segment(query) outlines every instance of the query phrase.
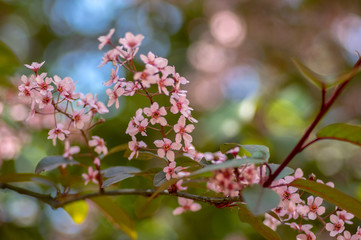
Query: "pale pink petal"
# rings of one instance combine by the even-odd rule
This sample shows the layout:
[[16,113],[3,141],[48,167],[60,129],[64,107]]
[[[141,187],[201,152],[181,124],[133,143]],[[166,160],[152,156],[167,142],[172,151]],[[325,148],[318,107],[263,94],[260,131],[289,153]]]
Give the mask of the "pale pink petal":
[[167,154],[166,155],[168,160],[170,161],[174,161],[174,156],[175,156],[173,151],[167,151]]
[[201,209],[201,205],[197,203],[194,203],[190,206],[190,210],[194,212],[200,210]]
[[162,140],[155,140],[154,143],[158,148],[161,147],[163,147],[164,143],[164,141]]
[[178,207],[173,211],[173,215],[179,215],[183,213],[184,211],[183,207]]
[[162,149],[158,149],[158,151],[157,152],[159,157],[163,158],[165,155],[165,151]]

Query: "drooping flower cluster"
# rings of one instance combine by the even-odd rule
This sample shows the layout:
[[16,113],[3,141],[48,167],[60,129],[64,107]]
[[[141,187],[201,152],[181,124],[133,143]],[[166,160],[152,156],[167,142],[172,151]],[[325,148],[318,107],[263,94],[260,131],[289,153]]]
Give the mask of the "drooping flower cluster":
[[[64,158],[72,159],[73,155],[80,152],[79,146],[70,146],[71,135],[81,132],[90,150],[94,146],[94,151],[99,155],[107,155],[107,149],[104,140],[97,136],[93,136],[91,140],[88,139],[89,131],[92,128],[94,120],[96,114],[103,114],[108,112],[107,107],[102,102],[97,100],[97,96],[89,93],[85,95],[75,92],[75,82],[69,77],[61,78],[56,75],[48,78],[47,73],[38,74],[39,70],[44,63],[33,63],[25,66],[32,70],[35,73],[28,77],[24,75],[21,76],[22,84],[18,87],[19,91],[19,96],[21,96],[30,103],[31,108],[28,120],[34,117],[36,113],[54,114],[55,126],[48,133],[48,139],[52,140],[54,146],[58,140],[65,142],[64,154],[63,155]],[[96,171],[90,171],[90,166],[87,177],[83,175],[86,182],[91,181],[97,184],[100,177],[100,158],[94,154],[91,153]],[[43,111],[46,107],[46,112]]]

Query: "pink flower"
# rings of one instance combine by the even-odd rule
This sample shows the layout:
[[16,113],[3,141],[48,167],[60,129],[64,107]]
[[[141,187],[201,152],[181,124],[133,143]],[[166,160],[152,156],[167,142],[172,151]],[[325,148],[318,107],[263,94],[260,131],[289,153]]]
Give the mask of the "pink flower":
[[351,233],[348,231],[344,231],[343,234],[343,236],[339,235],[337,238],[337,240],[351,240],[352,238]]
[[47,77],[44,79],[41,75],[39,76],[37,76],[36,79],[37,85],[40,89],[40,93],[44,95],[45,94],[49,91],[51,91],[55,88],[49,84],[53,83],[52,82],[52,79]]
[[158,72],[158,69],[150,65],[147,65],[146,70],[145,68],[142,72],[138,72],[134,74],[134,80],[136,80],[141,81],[142,85],[146,88],[149,88],[151,85],[156,83],[159,77],[154,75]]
[[25,64],[25,68],[26,67],[34,71],[35,74],[37,74],[37,72],[45,62],[46,61],[44,61],[40,63],[34,62],[33,61],[31,65]]
[[110,43],[110,40],[115,31],[115,30],[116,29],[112,28],[107,35],[98,37],[98,39],[100,42],[99,46],[98,47],[99,51],[100,50],[107,44]]
[[298,234],[296,237],[297,240],[315,240],[316,238],[315,234],[313,232],[309,232],[305,234]]
[[178,173],[183,170],[187,168],[181,167],[176,167],[176,162],[170,162],[168,166],[163,169],[163,173],[164,171],[166,174],[166,179],[169,180],[172,178],[177,178],[179,177]]
[[99,157],[95,157],[94,162],[93,160],[94,165],[100,167],[101,163],[100,165],[100,158]]
[[182,115],[179,119],[177,124],[174,125],[174,130],[177,134],[176,135],[176,142],[181,142],[183,136],[184,141],[186,141],[190,143],[193,140],[191,135],[187,134],[190,133],[195,129],[193,128],[195,128],[193,124],[185,125],[186,121],[185,117]]
[[154,144],[159,148],[157,152],[159,157],[163,158],[165,155],[169,161],[174,161],[175,154],[174,153],[172,150],[178,150],[181,148],[181,144],[176,142],[172,143],[172,141],[166,138],[162,139],[164,140],[156,140],[155,139]]
[[69,98],[69,96],[72,96],[75,90],[75,84],[71,78],[70,77],[66,77],[63,79],[62,80],[59,76],[55,75],[53,79],[54,83],[55,84],[57,89],[55,90],[59,92],[60,96]]
[[167,88],[165,87],[169,86],[173,86],[174,82],[173,79],[164,77],[165,76],[167,75],[162,75],[164,76],[162,78],[158,78],[157,80],[158,88],[158,92],[160,93],[164,92],[164,94],[168,96],[169,94],[169,92]]
[[195,202],[193,200],[184,198],[178,197],[178,202],[181,206],[182,207],[177,207],[173,212],[174,215],[179,215],[186,211],[190,211],[194,212],[199,210],[201,209],[201,205],[197,203],[193,203]]
[[131,160],[134,156],[138,157],[139,151],[139,149],[147,147],[147,146],[143,141],[139,141],[139,143],[133,135],[132,137],[132,141],[129,142],[129,148],[132,152],[129,157],[128,159]]
[[123,45],[123,46],[129,50],[132,50],[140,46],[142,41],[144,38],[144,36],[140,34],[139,34],[135,36],[132,33],[128,32],[125,34],[125,38],[123,38],[119,39],[119,43]]
[[98,173],[97,169],[95,172],[92,167],[89,167],[88,170],[88,174],[83,173],[82,176],[84,178],[85,182],[84,184],[87,185],[89,181],[91,181],[95,183],[96,184],[98,184],[98,182],[96,178],[97,178]]
[[56,143],[56,140],[57,138],[62,141],[64,141],[67,135],[68,135],[71,133],[67,130],[63,130],[63,125],[59,123],[57,127],[53,129],[51,129],[48,133],[48,139],[52,139],[53,140],[53,144],[55,147]]
[[344,226],[344,222],[335,215],[331,215],[330,217],[330,221],[333,223],[327,223],[326,226],[326,230],[330,232],[330,236],[333,237],[343,232],[345,228]]
[[151,52],[149,52],[147,56],[146,56],[142,54],[140,56],[141,60],[147,65],[151,65],[157,68],[158,70],[163,69],[168,65],[168,60],[164,58],[159,57],[155,57],[155,55]]
[[286,183],[290,183],[295,180],[298,179],[304,178],[303,177],[303,173],[302,169],[298,168],[297,168],[293,176],[287,176],[284,178],[286,182]]
[[40,110],[41,109],[51,104],[52,102],[52,93],[50,92],[46,92],[46,94],[44,95],[38,93],[36,96],[36,101],[39,105]]
[[154,125],[154,124],[158,123],[163,126],[167,125],[167,121],[166,120],[163,116],[167,115],[167,113],[164,107],[159,108],[159,106],[157,102],[154,102],[151,106],[150,108],[144,108],[144,112],[148,117],[152,117],[150,121],[150,123]]
[[79,129],[83,129],[84,126],[86,122],[87,122],[91,119],[90,118],[87,114],[84,114],[84,109],[79,110],[81,111],[73,111],[73,115],[74,127]]
[[343,220],[345,223],[350,224],[354,224],[352,223],[354,222],[350,221],[353,217],[354,219],[354,215],[345,211],[346,210],[341,210],[343,211],[337,211],[336,214],[337,215],[339,219]]
[[277,227],[277,226],[281,224],[282,223],[267,213],[265,215],[265,220],[263,222],[264,224],[273,230],[276,231]]
[[65,147],[63,156],[64,158],[73,159],[72,155],[80,152],[80,147],[76,146],[74,146],[70,147],[70,143],[67,139],[65,142]]
[[107,88],[106,93],[109,97],[109,100],[107,106],[109,107],[113,105],[115,102],[115,106],[118,110],[119,106],[119,101],[118,99],[122,94],[123,96],[124,90],[125,92],[124,88],[118,87],[120,88],[112,89],[108,89]]
[[323,199],[319,197],[314,198],[313,196],[309,196],[307,199],[307,205],[302,213],[305,215],[308,213],[308,218],[312,220],[315,220],[317,216],[317,215],[321,215],[325,213],[325,207],[319,205],[321,205],[323,201]]
[[108,151],[104,141],[103,139],[97,136],[92,136],[92,140],[89,140],[89,145],[90,147],[94,147],[95,145],[95,152],[97,152],[99,154],[104,153],[102,154],[106,155]]
[[189,187],[184,187],[182,186],[183,182],[183,179],[182,179],[178,181],[177,181],[176,185],[177,191],[181,191],[189,189],[187,188]]
[[189,109],[188,104],[189,106],[189,100],[184,96],[180,96],[174,95],[178,97],[173,97],[173,95],[170,99],[170,103],[172,104],[172,108],[171,106],[170,110],[173,114],[177,114],[179,112],[183,113],[181,114],[187,116],[187,110]]
[[108,87],[119,81],[123,81],[126,79],[122,78],[119,78],[118,74],[119,66],[120,65],[117,65],[115,70],[113,69],[111,69],[111,74],[110,79],[106,82],[102,84],[106,86]]
[[218,164],[223,162],[227,160],[227,156],[221,152],[219,151],[215,153],[212,153],[208,152],[204,153],[204,156],[207,161],[211,161],[214,164]]

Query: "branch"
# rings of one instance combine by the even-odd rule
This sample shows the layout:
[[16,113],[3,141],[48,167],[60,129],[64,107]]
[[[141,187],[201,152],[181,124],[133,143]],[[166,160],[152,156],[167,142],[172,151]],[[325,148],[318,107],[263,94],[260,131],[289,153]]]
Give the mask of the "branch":
[[[339,96],[346,86],[354,76],[351,74],[347,79],[338,86],[336,88],[330,98],[325,103],[325,93],[323,88],[322,91],[322,104],[320,110],[299,141],[289,154],[273,174],[271,174],[267,180],[263,185],[265,187],[269,187],[275,179],[282,171],[291,161],[295,156],[305,148],[304,145],[313,130],[326,114],[330,108]],[[352,69],[355,71],[361,66],[361,56]]]
[[[51,197],[50,195],[37,193],[29,190],[4,183],[0,183],[0,189],[8,189],[17,192],[17,193],[33,197],[45,203],[49,204],[52,208],[56,209],[77,201],[88,199],[101,196],[110,196],[133,195],[139,195],[149,197],[156,193],[156,190],[150,189],[146,190],[136,189],[122,189],[110,191],[98,192],[91,193],[85,194],[73,194],[63,195],[59,197]],[[183,192],[179,192],[169,193],[167,191],[163,191],[158,193],[158,195],[168,196],[179,197],[190,199],[212,205],[217,207],[225,203],[242,202],[239,197],[211,197],[192,194]]]

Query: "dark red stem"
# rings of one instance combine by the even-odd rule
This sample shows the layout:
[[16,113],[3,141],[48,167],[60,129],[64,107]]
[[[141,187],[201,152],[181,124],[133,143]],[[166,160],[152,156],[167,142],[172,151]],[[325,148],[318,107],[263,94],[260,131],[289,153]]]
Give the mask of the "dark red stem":
[[[351,75],[351,76],[337,87],[334,91],[332,95],[327,102],[324,102],[325,90],[326,89],[322,89],[322,105],[320,110],[315,118],[305,132],[302,137],[297,144],[292,150],[282,163],[276,170],[274,173],[273,172],[263,185],[265,187],[269,187],[276,178],[298,153],[305,149],[304,145],[308,138],[311,133],[320,121],[325,115],[328,111],[332,105],[341,93],[345,87],[354,76],[355,75]],[[357,62],[354,67],[354,69],[359,68],[361,63],[361,57]]]

